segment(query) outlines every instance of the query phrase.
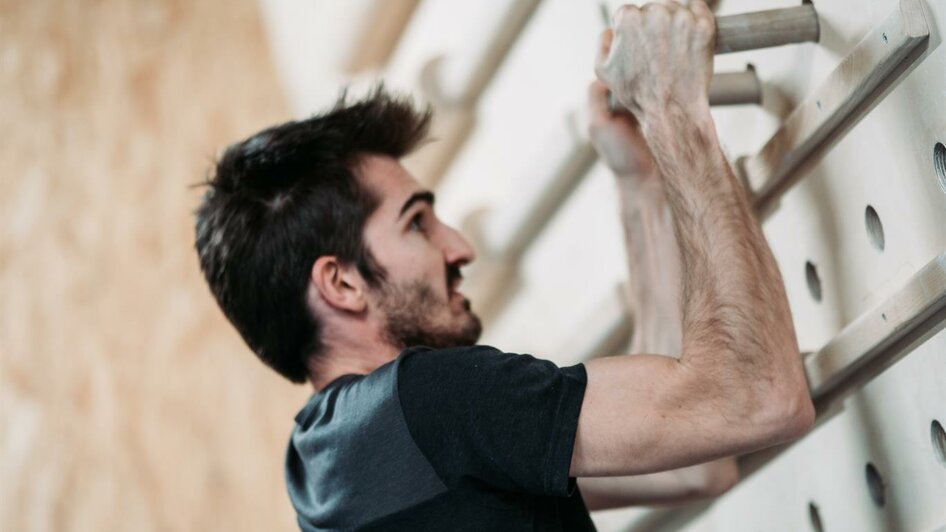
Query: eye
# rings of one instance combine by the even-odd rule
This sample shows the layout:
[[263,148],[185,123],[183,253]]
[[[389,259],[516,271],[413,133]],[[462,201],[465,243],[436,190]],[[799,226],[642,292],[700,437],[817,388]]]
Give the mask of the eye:
[[423,232],[424,228],[422,222],[422,213],[418,213],[413,216],[410,220],[408,227],[409,231],[418,231]]

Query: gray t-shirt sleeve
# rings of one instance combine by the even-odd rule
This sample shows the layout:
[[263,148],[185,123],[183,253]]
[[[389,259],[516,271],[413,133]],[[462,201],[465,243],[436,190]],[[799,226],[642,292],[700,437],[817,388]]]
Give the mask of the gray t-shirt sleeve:
[[486,346],[438,350],[420,348],[410,349],[399,355],[398,390],[403,414],[412,437],[445,484],[450,488],[470,478],[500,489],[536,495],[567,496],[575,489],[575,480],[568,475],[587,377],[583,364],[559,369],[554,363],[527,355],[508,354]]

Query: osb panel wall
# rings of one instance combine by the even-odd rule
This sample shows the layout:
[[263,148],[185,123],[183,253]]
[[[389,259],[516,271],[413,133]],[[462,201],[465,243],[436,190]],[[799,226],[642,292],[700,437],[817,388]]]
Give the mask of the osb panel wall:
[[282,480],[281,462],[292,419],[308,391],[291,385],[258,363],[219,312],[198,272],[194,250],[192,213],[201,192],[188,186],[200,180],[219,146],[287,116],[268,53],[254,0],[62,1],[0,1],[0,349],[0,531],[291,530],[295,523]]

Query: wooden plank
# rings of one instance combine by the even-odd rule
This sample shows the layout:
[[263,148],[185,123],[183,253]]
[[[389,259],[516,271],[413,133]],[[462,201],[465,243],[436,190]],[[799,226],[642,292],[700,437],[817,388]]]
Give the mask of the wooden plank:
[[[483,236],[492,254],[516,263],[581,182],[597,160],[597,152],[581,132],[575,116],[570,115],[561,130],[549,136],[542,148],[542,157],[537,157],[535,166],[529,168],[532,178],[523,178],[519,190],[514,190],[507,201],[485,221]],[[542,177],[537,183],[535,177]]]
[[366,19],[364,26],[360,29],[358,42],[344,62],[346,70],[350,73],[356,73],[371,69],[379,69],[385,65],[400,39],[420,0],[375,0]]
[[919,54],[912,54],[928,39],[929,30],[920,0],[901,0],[897,9],[880,25],[868,34],[828,77],[826,81],[798,106],[759,152],[744,160],[742,168],[747,182],[756,188],[753,201],[756,209],[763,216],[769,214],[783,193],[801,177],[802,171],[817,162],[832,144],[837,142],[844,131],[865,115],[874,101],[902,75]]
[[491,83],[497,72],[534,14],[541,0],[513,0],[504,6],[505,10],[497,20],[498,24],[488,37],[488,41],[480,54],[471,60],[462,58],[448,58],[444,64],[438,65],[437,79],[438,91],[441,101],[435,103],[453,106],[474,107],[483,91]]
[[940,330],[946,323],[946,253],[943,253],[922,268],[898,291],[875,308],[861,315],[842,330],[839,334],[820,350],[806,359],[805,364],[812,396],[820,412],[826,410],[867,383],[918,345]]

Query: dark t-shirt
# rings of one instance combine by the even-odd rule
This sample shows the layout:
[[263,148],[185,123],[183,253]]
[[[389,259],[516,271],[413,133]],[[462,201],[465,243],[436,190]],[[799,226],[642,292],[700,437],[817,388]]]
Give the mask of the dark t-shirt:
[[337,379],[313,396],[297,416],[286,457],[286,481],[302,531],[353,530],[585,531],[595,530],[575,482],[568,474],[586,378],[583,364],[562,368],[527,355],[506,354],[487,346],[447,349],[411,348],[401,353],[397,359],[364,376],[348,375]]

